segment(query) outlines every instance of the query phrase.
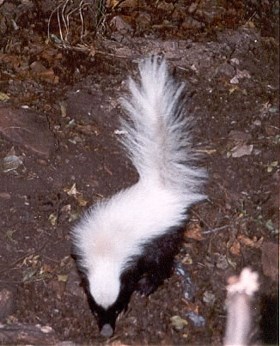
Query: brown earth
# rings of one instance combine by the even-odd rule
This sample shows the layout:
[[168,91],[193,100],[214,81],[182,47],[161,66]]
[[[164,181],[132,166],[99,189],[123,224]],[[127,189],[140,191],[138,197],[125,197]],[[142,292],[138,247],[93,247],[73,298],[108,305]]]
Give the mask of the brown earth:
[[[260,275],[260,289],[254,301],[254,321],[253,340],[267,344],[278,344],[278,311],[279,170],[278,27],[279,1],[242,2],[220,1],[160,1],[155,5],[143,2],[141,7],[137,1],[124,1],[114,8],[104,6],[96,37],[88,33],[81,42],[79,17],[72,17],[68,40],[66,27],[60,33],[56,15],[63,7],[56,1],[0,1],[0,292],[0,341],[4,344],[49,344],[67,341],[66,345],[79,344],[138,344],[143,345],[222,344],[226,318],[225,302],[227,278],[248,265]],[[208,200],[193,208],[186,232],[185,243],[178,257],[174,275],[156,292],[147,298],[134,294],[128,312],[118,320],[115,336],[108,342],[99,337],[96,323],[88,307],[71,254],[69,233],[73,224],[88,206],[136,181],[137,175],[118,144],[119,115],[121,111],[118,99],[126,90],[125,82],[128,72],[136,75],[136,60],[153,52],[165,54],[178,80],[185,81],[188,99],[187,110],[196,118],[195,145],[201,156],[201,164],[207,167],[209,178],[206,188]],[[89,24],[94,8],[92,4],[92,12],[84,12],[85,25]],[[41,332],[34,329],[37,324],[52,327]],[[51,35],[47,41],[48,22]],[[109,5],[119,2],[108,1]]]

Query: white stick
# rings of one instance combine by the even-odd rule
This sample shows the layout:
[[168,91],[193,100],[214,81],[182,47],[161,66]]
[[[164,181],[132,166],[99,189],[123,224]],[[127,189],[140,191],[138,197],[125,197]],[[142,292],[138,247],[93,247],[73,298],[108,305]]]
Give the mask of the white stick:
[[259,289],[258,276],[257,272],[253,272],[248,268],[244,268],[239,277],[231,277],[228,281],[229,285],[227,287],[227,319],[226,332],[224,342],[224,346],[244,346],[248,345],[251,328],[251,322],[252,318],[251,309],[251,301],[254,294]]

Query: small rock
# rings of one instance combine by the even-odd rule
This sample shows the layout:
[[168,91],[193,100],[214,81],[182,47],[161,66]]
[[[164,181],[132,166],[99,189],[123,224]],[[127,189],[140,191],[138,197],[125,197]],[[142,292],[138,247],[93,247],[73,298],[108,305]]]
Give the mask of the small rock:
[[33,61],[35,62],[31,63],[30,67],[33,72],[36,73],[41,73],[47,71],[47,69],[43,64],[38,61]]
[[18,109],[10,107],[0,107],[0,133],[11,142],[21,145],[40,156],[48,158],[54,147],[55,141],[53,136],[49,129],[49,126],[46,117],[27,109]]
[[194,19],[190,17],[187,17],[182,24],[182,28],[185,29],[199,29],[205,26],[205,24]]
[[216,264],[217,268],[223,270],[227,269],[229,265],[227,259],[228,258],[224,255],[219,255],[217,259],[217,263]]
[[261,126],[262,124],[261,120],[258,119],[254,121],[253,124],[253,125],[257,126]]
[[197,10],[198,4],[197,2],[192,2],[189,8],[188,7],[188,12],[191,14],[195,12]]
[[3,172],[7,173],[8,172],[15,170],[17,170],[17,168],[23,164],[23,162],[22,157],[16,155],[14,148],[15,147],[12,147],[8,154],[3,158],[2,165]]
[[252,78],[251,77],[250,73],[246,70],[241,70],[237,69],[237,73],[236,74],[230,81],[231,84],[238,84],[240,79],[244,79],[244,78],[248,79]]
[[239,78],[238,80],[237,76],[234,76],[230,81],[231,84],[239,84]]
[[231,78],[235,75],[235,71],[234,67],[227,63],[224,63],[220,65],[216,68],[215,74],[218,76],[225,76]]
[[248,145],[244,144],[242,145],[238,145],[231,150],[231,156],[234,158],[239,158],[247,155],[251,155],[251,154],[253,150],[253,145]]
[[239,59],[235,58],[231,58],[230,61],[231,64],[234,65],[239,65],[240,63]]
[[169,12],[172,12],[174,8],[174,6],[171,2],[161,1],[159,2],[158,3],[158,9],[171,13]]
[[209,291],[205,291],[203,295],[203,302],[210,306],[213,306],[216,300],[216,297],[213,292]]
[[115,16],[115,18],[114,16],[110,22],[110,26],[111,26],[117,31],[122,34],[126,34],[134,32],[131,26],[126,20],[124,17],[125,16]]

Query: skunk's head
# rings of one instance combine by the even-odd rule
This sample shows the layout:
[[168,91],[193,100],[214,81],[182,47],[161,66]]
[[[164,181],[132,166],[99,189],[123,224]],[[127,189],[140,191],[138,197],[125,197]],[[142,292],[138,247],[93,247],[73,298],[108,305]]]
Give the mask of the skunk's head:
[[98,304],[96,299],[94,295],[92,295],[90,291],[90,287],[89,287],[87,296],[90,308],[97,320],[101,335],[105,337],[111,337],[114,332],[116,321],[120,313],[127,310],[128,305],[132,292],[128,292],[127,289],[120,291],[116,299],[111,305],[107,306],[102,305]]
[[97,320],[101,335],[105,337],[110,337],[113,335],[117,318],[121,312],[126,311],[131,296],[137,285],[135,278],[131,270],[125,272],[120,275],[114,265],[107,263],[104,261],[93,270],[88,272],[86,276],[86,289],[88,302],[91,310]]

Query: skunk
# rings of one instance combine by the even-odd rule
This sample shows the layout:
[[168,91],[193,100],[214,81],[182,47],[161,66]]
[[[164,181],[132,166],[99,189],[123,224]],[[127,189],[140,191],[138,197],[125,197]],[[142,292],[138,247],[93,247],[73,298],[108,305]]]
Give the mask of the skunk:
[[86,279],[89,305],[97,319],[101,335],[108,337],[112,336],[118,314],[126,310],[131,296],[134,291],[147,295],[155,291],[172,272],[174,257],[179,251],[183,236],[183,227],[187,217],[186,211],[193,204],[205,198],[200,189],[205,177],[204,169],[195,167],[195,154],[191,147],[191,119],[185,116],[183,96],[184,85],[176,83],[168,72],[166,60],[158,56],[152,56],[139,63],[140,80],[139,84],[130,78],[128,82],[130,94],[122,99],[122,105],[128,115],[128,120],[121,119],[123,137],[121,139],[123,146],[139,175],[139,179],[136,184],[119,192],[110,198],[102,201],[90,208],[72,231],[73,251],[77,261],[77,267]]

